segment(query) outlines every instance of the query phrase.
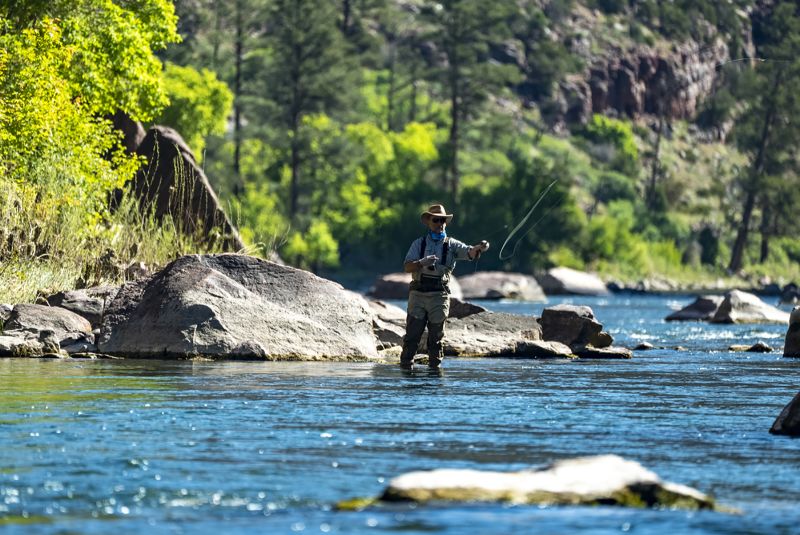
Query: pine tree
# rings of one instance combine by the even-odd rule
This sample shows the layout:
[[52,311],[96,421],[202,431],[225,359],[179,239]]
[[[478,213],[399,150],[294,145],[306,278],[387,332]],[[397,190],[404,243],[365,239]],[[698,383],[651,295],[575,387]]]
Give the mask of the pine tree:
[[346,46],[337,25],[338,18],[334,4],[308,0],[276,0],[272,3],[268,25],[267,47],[269,55],[263,74],[264,91],[270,108],[270,126],[278,130],[278,143],[282,140],[287,149],[290,172],[289,201],[289,216],[294,222],[302,209],[301,198],[305,186],[300,170],[305,150],[301,130],[304,117],[317,112],[330,112],[347,107],[344,103],[353,98],[355,86],[353,76],[354,69],[346,57]]
[[800,26],[800,14],[795,3],[783,2],[776,6],[765,26],[767,41],[761,54],[769,61],[759,64],[757,86],[753,92],[752,105],[738,122],[735,133],[740,148],[751,155],[751,164],[739,179],[742,193],[742,213],[728,268],[733,273],[742,267],[750,230],[757,207],[761,204],[763,218],[768,221],[762,226],[763,232],[770,228],[769,219],[773,207],[770,200],[774,198],[763,191],[768,185],[768,177],[783,176],[797,171],[793,155],[800,137],[800,102],[795,89],[800,81]]
[[513,0],[499,0],[489,3],[479,0],[445,0],[440,2],[428,2],[423,12],[424,16],[434,29],[430,37],[436,45],[444,60],[444,64],[436,72],[438,81],[442,85],[450,104],[450,130],[445,159],[446,168],[444,186],[449,192],[453,204],[458,202],[460,177],[459,164],[459,151],[461,147],[461,134],[465,123],[476,115],[489,94],[497,92],[504,86],[514,80],[514,69],[489,62],[489,43],[501,41],[508,36],[508,21],[516,9]]

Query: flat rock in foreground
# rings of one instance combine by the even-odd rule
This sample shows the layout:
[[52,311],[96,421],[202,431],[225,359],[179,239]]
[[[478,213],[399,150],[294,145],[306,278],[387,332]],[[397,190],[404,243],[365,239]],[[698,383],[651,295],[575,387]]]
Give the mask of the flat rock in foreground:
[[277,360],[360,360],[377,357],[376,344],[372,330],[371,313],[364,299],[345,290],[338,284],[301,270],[240,254],[190,255],[179,258],[153,277],[125,284],[108,306],[103,320],[98,347],[102,353],[116,356],[154,358],[182,358],[198,356],[212,358],[247,358]]
[[446,469],[412,472],[393,478],[379,499],[385,502],[407,501],[420,503],[435,502],[506,502],[515,504],[564,505],[614,505],[634,507],[665,507],[694,510],[699,509],[718,509],[713,498],[690,487],[662,481],[657,475],[635,462],[612,454],[563,460],[539,470],[514,472],[496,472],[461,469]]

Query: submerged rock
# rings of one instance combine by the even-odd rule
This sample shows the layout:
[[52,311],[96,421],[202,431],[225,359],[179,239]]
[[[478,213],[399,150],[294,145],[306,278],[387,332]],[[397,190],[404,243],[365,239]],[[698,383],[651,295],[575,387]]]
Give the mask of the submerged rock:
[[748,352],[765,353],[772,352],[774,349],[762,341],[760,341],[752,345],[742,344],[735,344],[728,347],[729,351],[736,352]]
[[514,472],[498,472],[461,469],[446,469],[412,472],[393,478],[379,499],[385,502],[407,501],[420,503],[437,502],[506,502],[514,504],[566,505],[614,505],[634,507],[664,507],[694,510],[699,509],[717,509],[715,502],[710,496],[687,486],[662,481],[658,476],[638,463],[612,454],[563,460],[538,470]]
[[629,359],[633,358],[633,352],[629,349],[618,346],[612,346],[599,348],[597,347],[587,346],[580,349],[575,352],[577,356],[583,359]]
[[789,326],[785,337],[784,352],[784,357],[800,357],[800,307],[794,307],[790,315]]
[[547,300],[544,292],[534,277],[520,273],[498,272],[487,271],[474,273],[458,278],[464,298],[469,299],[512,299],[541,302]]
[[722,302],[711,320],[712,323],[789,323],[789,314],[775,307],[768,305],[753,294],[737,290],[733,290],[726,294]]
[[557,267],[550,269],[547,273],[537,279],[546,295],[559,295],[564,294],[587,295],[608,295],[609,291],[600,278],[593,274],[579,271],[565,267]]
[[794,436],[800,436],[800,393],[798,393],[783,409],[772,425],[769,431],[772,434]]
[[153,277],[125,284],[107,308],[97,345],[100,352],[116,356],[166,358],[201,356],[212,358],[248,358],[278,360],[359,360],[377,357],[376,343],[372,330],[371,313],[364,299],[343,289],[340,285],[307,272],[241,254],[218,254],[214,255],[189,255],[179,258]]
[[667,321],[707,321],[711,320],[718,309],[724,298],[723,296],[713,295],[705,295],[703,296],[698,296],[695,301],[682,309],[671,314],[664,319]]

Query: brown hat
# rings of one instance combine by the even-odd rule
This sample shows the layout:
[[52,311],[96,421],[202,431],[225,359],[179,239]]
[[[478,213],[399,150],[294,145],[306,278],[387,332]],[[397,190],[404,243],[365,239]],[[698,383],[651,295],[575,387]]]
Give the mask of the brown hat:
[[453,218],[453,214],[447,214],[446,210],[443,205],[439,204],[434,204],[429,207],[427,211],[423,212],[421,215],[421,221],[425,224],[427,224],[428,219],[435,216],[441,217],[445,217],[448,224]]

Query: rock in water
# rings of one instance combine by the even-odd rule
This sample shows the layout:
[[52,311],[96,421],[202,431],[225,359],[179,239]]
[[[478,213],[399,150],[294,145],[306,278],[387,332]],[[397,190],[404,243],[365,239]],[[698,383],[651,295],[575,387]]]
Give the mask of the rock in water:
[[520,273],[496,272],[477,272],[462,277],[458,277],[458,281],[465,299],[513,299],[529,301],[546,301],[545,294],[534,277]]
[[723,296],[709,295],[704,296],[698,296],[695,301],[682,309],[671,314],[664,319],[667,321],[707,321],[711,320],[718,309],[723,300]]
[[564,294],[587,295],[608,295],[609,291],[600,278],[593,274],[579,271],[565,267],[552,268],[544,275],[538,278],[538,281],[546,295],[560,295]]
[[784,351],[783,355],[786,357],[800,357],[800,307],[794,307],[790,315],[789,326],[785,338]]
[[276,360],[325,360],[364,359],[377,357],[376,342],[372,330],[372,315],[364,298],[345,290],[338,284],[308,272],[240,254],[188,255],[178,259],[150,278],[124,284],[108,307],[102,324],[98,347],[101,352],[115,356],[165,358],[180,358],[199,356],[214,358],[250,358]]
[[775,307],[768,305],[753,294],[737,290],[732,290],[726,294],[722,302],[711,320],[712,323],[789,323],[789,314]]
[[778,435],[800,436],[800,393],[798,393],[783,409],[773,424],[769,432]]
[[496,472],[461,469],[446,469],[412,472],[392,479],[379,500],[383,501],[442,502],[507,502],[517,504],[567,505],[614,505],[638,507],[665,507],[687,509],[717,509],[714,499],[690,487],[662,481],[656,474],[635,463],[612,454],[563,460],[539,470],[514,472]]

